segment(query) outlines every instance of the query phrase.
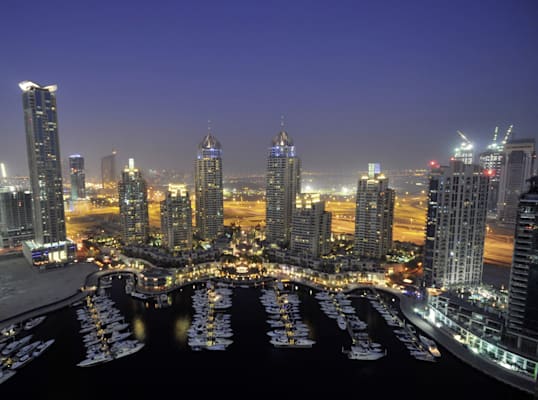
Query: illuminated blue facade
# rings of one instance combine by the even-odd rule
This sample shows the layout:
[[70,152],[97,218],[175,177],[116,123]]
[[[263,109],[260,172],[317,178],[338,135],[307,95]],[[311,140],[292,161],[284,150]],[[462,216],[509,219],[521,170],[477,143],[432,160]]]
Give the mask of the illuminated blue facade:
[[266,191],[266,240],[271,244],[287,245],[290,241],[292,218],[296,203],[296,197],[301,191],[300,160],[296,155],[295,148],[292,140],[286,132],[282,130],[273,139],[267,162]]

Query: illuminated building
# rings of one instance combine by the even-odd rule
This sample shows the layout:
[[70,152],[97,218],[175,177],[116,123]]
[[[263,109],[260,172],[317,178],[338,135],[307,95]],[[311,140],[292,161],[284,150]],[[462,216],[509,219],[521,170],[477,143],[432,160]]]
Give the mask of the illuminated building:
[[0,247],[12,247],[20,245],[23,241],[32,239],[34,234],[33,229],[32,202],[32,197],[31,192],[17,189],[13,187],[0,187]]
[[222,148],[220,142],[209,132],[203,139],[198,148],[197,158],[195,164],[196,220],[196,230],[199,236],[205,240],[214,240],[223,233],[224,229],[223,220],[223,195],[222,172]]
[[119,197],[120,221],[122,229],[122,238],[125,244],[130,245],[144,244],[148,241],[149,233],[149,222],[147,192],[147,188],[146,183],[142,176],[141,171],[134,166],[134,160],[131,158],[128,166],[122,171],[122,178],[118,185]]
[[493,139],[491,144],[487,146],[487,150],[480,154],[479,159],[480,166],[486,170],[489,177],[488,204],[488,212],[496,214],[499,192],[499,186],[504,157],[504,148],[511,133],[513,128],[512,124],[508,129],[502,141],[498,142],[498,127],[495,128]]
[[116,188],[118,177],[117,169],[116,164],[116,156],[117,152],[113,151],[110,155],[106,156],[101,159],[101,170],[102,184],[104,189],[113,190]]
[[290,248],[293,253],[309,255],[313,257],[317,257],[330,253],[331,225],[331,213],[325,210],[325,202],[320,201],[320,195],[316,193],[297,195],[296,206],[292,218]]
[[74,258],[75,244],[66,239],[66,231],[64,209],[60,151],[57,122],[56,95],[57,85],[42,86],[29,81],[24,81],[18,84],[22,91],[30,181],[33,197],[33,218],[34,240],[23,242],[23,252],[28,261],[34,265],[43,267],[64,264]]
[[474,148],[473,144],[461,131],[457,131],[463,141],[461,142],[460,146],[455,149],[453,159],[461,161],[465,164],[473,164],[473,154]]
[[538,348],[538,176],[530,178],[530,190],[521,196],[518,206],[513,258],[510,279],[509,302],[507,324],[507,334],[515,340],[517,348],[536,355]]
[[380,165],[376,163],[369,163],[368,174],[361,177],[358,182],[356,202],[355,237],[354,248],[355,254],[360,257],[376,259],[385,259],[385,257],[392,246],[392,236],[394,212],[394,203],[395,195],[394,190],[388,187],[388,179],[380,171]]
[[185,185],[179,185],[169,184],[169,188],[165,200],[160,203],[161,223],[161,230],[163,234],[163,243],[170,251],[189,250],[192,248],[192,215],[191,204],[188,191],[186,189]]
[[431,170],[430,174],[424,264],[425,284],[430,287],[445,288],[461,286],[472,286],[481,284],[485,233],[486,229],[488,178],[482,168],[474,164],[465,164],[460,161],[452,160],[449,166],[442,166]]
[[84,158],[78,154],[74,154],[69,157],[70,180],[71,182],[71,200],[74,201],[86,198],[85,189],[85,177],[84,162]]
[[296,195],[301,192],[300,160],[296,155],[293,141],[289,135],[283,129],[273,138],[267,161],[266,192],[266,238],[268,243],[286,245],[290,240],[292,216],[295,207]]
[[502,169],[499,187],[498,206],[498,219],[501,224],[511,228],[515,226],[517,214],[517,209],[520,196],[528,189],[527,181],[530,177],[535,175],[535,160],[536,156],[534,139],[510,140],[505,146],[504,151],[504,165]]

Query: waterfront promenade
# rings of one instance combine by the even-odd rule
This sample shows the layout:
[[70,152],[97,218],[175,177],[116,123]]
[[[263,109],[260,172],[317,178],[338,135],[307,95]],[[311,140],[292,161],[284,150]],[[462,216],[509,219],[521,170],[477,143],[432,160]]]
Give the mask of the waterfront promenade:
[[400,294],[398,294],[400,301],[400,308],[404,316],[414,325],[419,329],[438,342],[443,347],[459,359],[490,376],[519,389],[530,393],[534,393],[535,387],[535,382],[531,379],[517,373],[512,372],[487,359],[472,352],[459,342],[454,339],[453,335],[442,328],[438,328],[433,326],[414,311],[415,308],[424,306],[424,303],[418,303],[411,298]]
[[[23,257],[0,260],[0,327],[52,311],[76,302],[95,289],[99,277],[110,274],[135,273],[141,272],[140,269],[128,268],[111,269],[99,271],[96,265],[87,263],[74,264],[67,267],[45,272],[39,272],[31,268]],[[316,282],[306,270],[296,267],[295,269],[275,270],[268,268],[268,279],[286,279],[320,290],[331,288],[348,292],[361,288],[374,288],[388,293],[399,298],[400,308],[404,316],[416,327],[435,340],[444,348],[461,360],[479,370],[507,384],[530,393],[534,393],[535,384],[533,380],[520,374],[508,370],[474,353],[453,338],[452,334],[444,329],[435,327],[415,312],[415,308],[424,307],[424,302],[420,303],[396,290],[380,285],[351,282]],[[170,287],[165,289],[148,292],[153,294],[174,290],[181,286],[210,278],[210,276],[199,276],[196,271],[191,271],[180,286]],[[205,271],[203,266],[199,267]],[[86,290],[81,291],[85,286]]]

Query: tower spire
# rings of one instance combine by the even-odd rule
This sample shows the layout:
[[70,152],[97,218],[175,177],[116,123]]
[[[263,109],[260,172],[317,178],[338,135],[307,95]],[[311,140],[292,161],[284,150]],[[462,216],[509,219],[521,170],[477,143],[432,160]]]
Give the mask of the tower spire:
[[285,116],[282,114],[280,118],[280,124],[282,132],[284,130],[285,120]]

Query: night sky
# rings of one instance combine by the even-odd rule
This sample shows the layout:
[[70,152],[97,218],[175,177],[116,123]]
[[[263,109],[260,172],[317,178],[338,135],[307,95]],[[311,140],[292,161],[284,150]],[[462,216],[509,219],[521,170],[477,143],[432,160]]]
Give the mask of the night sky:
[[462,130],[481,147],[488,143],[496,124],[505,129],[512,123],[517,137],[538,137],[538,4],[535,0],[479,1],[243,1],[143,1],[113,2],[85,1],[2,1],[0,10],[0,160],[6,163],[10,174],[27,174],[27,166],[21,93],[17,82],[24,80],[60,85],[57,97],[62,159],[75,152],[85,156],[89,175],[97,175],[100,157],[117,148],[122,165],[132,156],[142,168],[171,168],[191,173],[198,143],[207,132],[207,119],[212,120],[212,130],[223,146],[224,175],[264,171],[269,143],[278,130],[282,113],[305,170],[341,173],[366,169],[366,163],[380,161],[385,169],[425,167],[429,159],[447,160],[459,140],[455,130]]

